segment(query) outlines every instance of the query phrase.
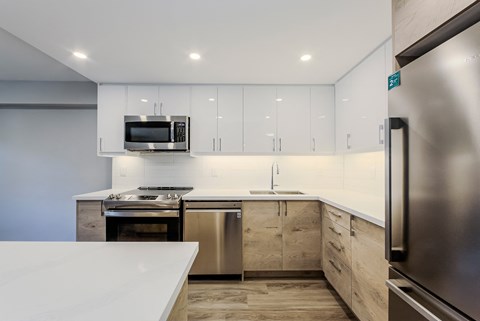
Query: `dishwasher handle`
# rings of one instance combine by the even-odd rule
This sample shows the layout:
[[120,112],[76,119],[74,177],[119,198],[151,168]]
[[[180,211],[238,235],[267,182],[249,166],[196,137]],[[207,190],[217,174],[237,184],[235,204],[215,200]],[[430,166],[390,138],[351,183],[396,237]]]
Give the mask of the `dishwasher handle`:
[[196,209],[187,209],[186,212],[186,214],[191,213],[213,213],[217,212],[226,213],[241,213],[241,209],[209,209],[211,210],[203,209],[194,210]]

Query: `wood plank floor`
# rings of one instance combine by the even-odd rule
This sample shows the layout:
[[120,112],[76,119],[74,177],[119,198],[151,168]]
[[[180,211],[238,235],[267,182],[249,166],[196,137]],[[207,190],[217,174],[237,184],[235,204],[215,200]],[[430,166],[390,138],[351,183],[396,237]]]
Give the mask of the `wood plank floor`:
[[290,280],[280,279],[272,280],[250,280],[242,282],[223,282],[189,281],[188,321],[228,321],[275,320],[290,321],[294,320],[311,321],[339,321],[356,320],[340,298],[327,284],[326,280],[312,280],[308,279]]

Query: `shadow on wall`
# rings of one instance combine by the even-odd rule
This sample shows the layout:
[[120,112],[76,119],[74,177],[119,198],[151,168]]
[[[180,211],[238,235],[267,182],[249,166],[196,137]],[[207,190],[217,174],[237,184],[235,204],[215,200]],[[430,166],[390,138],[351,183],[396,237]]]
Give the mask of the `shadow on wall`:
[[96,157],[96,134],[97,126],[95,109],[13,109],[2,108],[0,112],[0,241],[8,240],[23,241],[75,241],[76,220],[75,215],[75,201],[71,199],[73,195],[98,190],[111,188],[111,158]]

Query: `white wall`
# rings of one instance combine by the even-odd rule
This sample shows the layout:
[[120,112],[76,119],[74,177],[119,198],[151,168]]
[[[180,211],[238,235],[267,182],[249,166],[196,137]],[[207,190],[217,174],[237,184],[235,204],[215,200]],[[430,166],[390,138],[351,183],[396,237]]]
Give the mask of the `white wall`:
[[138,157],[132,156],[117,157],[113,159],[112,176],[113,188],[134,188],[145,185],[158,186],[191,186],[198,188],[265,189],[270,187],[271,166],[273,161],[278,161],[280,169],[280,174],[276,182],[280,185],[279,189],[319,189],[324,188],[345,189],[381,197],[384,195],[384,177],[383,152],[373,152],[371,153],[325,156],[212,156],[192,157],[180,154],[170,154],[150,155]]
[[111,159],[96,157],[96,109],[0,109],[0,240],[70,241],[75,239],[75,203],[72,199],[72,195],[109,188],[111,184]]

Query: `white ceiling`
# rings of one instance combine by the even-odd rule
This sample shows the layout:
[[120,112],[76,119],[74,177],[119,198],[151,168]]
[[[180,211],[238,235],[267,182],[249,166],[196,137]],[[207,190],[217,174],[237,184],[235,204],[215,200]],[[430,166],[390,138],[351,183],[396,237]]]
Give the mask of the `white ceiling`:
[[0,27],[0,81],[89,81],[89,80],[61,63],[2,29]]
[[[391,0],[164,0],[138,0],[134,1],[102,0],[0,0],[0,27],[6,30],[95,82],[162,83],[266,83],[312,84],[333,83],[365,56],[391,35]],[[74,50],[86,52],[90,59],[80,60],[72,56]],[[299,56],[308,52],[314,57],[307,63],[299,62]],[[201,61],[191,61],[187,55],[194,51],[202,55]]]

